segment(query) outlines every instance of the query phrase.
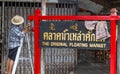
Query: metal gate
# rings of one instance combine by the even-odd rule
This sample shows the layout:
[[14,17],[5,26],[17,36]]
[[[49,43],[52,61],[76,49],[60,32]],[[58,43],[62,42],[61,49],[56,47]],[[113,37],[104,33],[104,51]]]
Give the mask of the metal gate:
[[[76,50],[72,49],[62,48],[42,48],[41,51],[41,74],[70,74],[70,72],[74,72],[76,56],[75,53],[76,55]],[[59,0],[59,3],[51,4],[47,4],[46,7],[47,8],[46,11],[46,15],[76,15],[77,13],[77,0],[71,0],[67,1],[69,0],[62,1],[64,0]]]
[[[6,66],[8,50],[7,45],[8,34],[8,30],[10,26],[8,25],[11,23],[10,20],[13,16],[17,14],[23,16],[25,20],[24,25],[21,26],[23,27],[27,26],[26,25],[29,21],[27,19],[28,15],[33,15],[35,9],[37,8],[41,8],[41,3],[39,2],[26,2],[10,1],[1,1],[0,4],[0,34],[2,38],[0,41],[2,42],[2,51],[1,55],[2,59],[2,65],[1,74],[4,74],[6,70]],[[42,50],[42,54],[41,54],[43,58],[42,59],[43,62],[45,62],[42,67],[43,71],[42,70],[43,74],[53,74],[53,72],[54,68],[56,73],[57,74],[68,74],[69,72],[69,70],[73,70],[75,64],[75,51],[73,49],[67,50],[69,49],[60,49],[60,51],[57,47],[56,49],[50,48],[43,48]],[[48,3],[47,6],[47,10],[46,8],[47,15],[76,15],[77,11],[77,0],[72,0],[68,2],[67,0],[63,2],[62,0],[60,2],[56,3]],[[29,64],[31,63],[24,61],[19,61],[16,74],[31,74],[31,70]],[[34,54],[33,49],[34,48],[33,43],[34,39],[33,38],[33,33],[30,33],[30,39],[32,55]],[[26,50],[26,46],[24,46],[21,53],[21,56],[26,57],[28,53]],[[52,55],[50,55],[54,52],[56,54]],[[55,65],[56,67],[57,65],[58,69],[55,69]],[[33,22],[31,22],[31,23],[33,27]],[[63,53],[64,53],[64,55],[60,55]],[[66,62],[62,64],[61,62]],[[53,58],[56,58],[54,61]],[[27,42],[23,43],[26,44],[26,43]],[[51,51],[48,50],[51,49]],[[74,60],[72,60],[73,58]],[[63,66],[63,70],[62,68]],[[43,59],[44,58],[46,59]],[[69,61],[70,60],[72,61]],[[73,69],[70,69],[71,68]]]
[[[2,29],[2,66],[1,73],[4,74],[6,70],[7,56],[8,52],[7,43],[8,34],[8,30],[10,26],[9,25],[11,22],[11,18],[16,15],[20,15],[24,17],[25,21],[23,25],[21,26],[23,27],[27,26],[26,25],[29,21],[27,20],[27,16],[30,15],[32,15],[33,14],[35,9],[38,8],[42,7],[40,6],[42,5],[38,2],[15,2],[11,1],[13,2],[0,2],[0,13],[1,17],[0,18],[1,22],[0,23],[1,27],[0,29]],[[18,65],[16,74],[29,74],[33,73],[31,71],[30,65],[29,67],[30,63],[27,61],[19,61],[19,64]],[[26,46],[24,46],[21,53],[21,56],[26,57],[28,56],[28,51],[25,50],[27,49]],[[31,32],[30,34],[30,38],[31,42],[30,40],[31,45],[32,57],[33,55],[33,46],[34,48],[33,44],[33,40],[34,42],[33,37]],[[33,25],[33,22],[30,23]],[[27,42],[23,43],[26,44],[26,43]],[[23,65],[24,63],[24,67]]]

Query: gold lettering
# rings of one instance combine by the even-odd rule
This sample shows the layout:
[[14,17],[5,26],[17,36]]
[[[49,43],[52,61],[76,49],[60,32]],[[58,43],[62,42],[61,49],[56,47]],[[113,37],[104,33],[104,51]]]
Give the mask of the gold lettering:
[[48,32],[44,32],[43,35],[43,40],[48,40]]
[[90,42],[89,47],[100,48],[105,48],[106,46],[106,44],[102,44],[96,43],[91,43]]
[[52,40],[53,38],[52,39],[53,35],[52,37],[53,33],[51,32],[50,31],[48,38],[49,36],[49,40]]
[[83,32],[82,35],[83,41],[85,41],[85,34]]
[[96,37],[94,33],[90,33],[89,31],[86,33],[82,33],[82,31],[81,31],[77,33],[73,33],[63,32],[62,33],[60,32],[54,33],[56,32],[51,33],[53,32],[44,32],[43,35],[43,40],[57,40],[62,41],[60,40],[65,41],[91,41],[95,42],[93,41],[100,42],[105,42],[105,40],[96,40]]
[[66,40],[66,33],[62,33],[62,40]]
[[49,46],[49,42],[42,42],[42,45],[45,46]]
[[77,23],[74,25],[70,26],[70,29],[77,31],[78,31],[78,24]]
[[72,33],[69,34],[70,41],[72,41]]
[[70,37],[69,33],[66,33],[67,37],[68,42],[70,39]]
[[96,38],[94,33],[92,33],[91,36],[90,40],[91,39],[90,41],[96,41]]
[[81,41],[81,40],[82,36],[81,38],[82,34],[81,36],[81,31],[80,31],[77,36],[77,41]]
[[51,46],[63,46],[67,47],[67,43],[63,42],[51,42]]
[[53,36],[54,40],[57,40],[57,34],[55,33],[53,33]]
[[71,42],[70,41],[69,46],[74,47],[88,47],[88,43],[76,43],[72,42],[74,43]]
[[88,30],[88,33],[86,35],[86,41],[90,41],[90,32]]
[[73,34],[72,38],[73,36],[73,41],[76,41],[76,33],[71,33]]
[[57,33],[57,40],[61,40],[61,33]]
[[49,27],[50,30],[55,30],[55,26],[52,22]]

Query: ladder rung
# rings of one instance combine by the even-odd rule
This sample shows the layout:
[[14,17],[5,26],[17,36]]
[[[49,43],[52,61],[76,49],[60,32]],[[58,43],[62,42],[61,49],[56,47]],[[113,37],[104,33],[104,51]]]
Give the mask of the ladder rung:
[[23,57],[24,58],[19,58],[19,60],[31,60],[31,58],[27,58]]

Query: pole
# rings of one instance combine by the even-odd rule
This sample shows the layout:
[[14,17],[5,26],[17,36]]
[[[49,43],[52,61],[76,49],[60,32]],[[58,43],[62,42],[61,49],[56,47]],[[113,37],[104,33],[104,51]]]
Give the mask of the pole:
[[39,29],[40,22],[39,18],[36,16],[40,16],[40,10],[39,9],[35,11],[35,14],[36,18],[34,18],[34,74],[40,74],[41,70],[40,68],[41,64],[41,60],[40,62],[41,56],[40,57],[41,54],[41,50],[39,41],[40,39],[40,27]]
[[[41,74],[45,74],[45,70],[44,57],[44,53],[43,55],[44,50],[43,52],[44,49],[41,49]],[[46,0],[42,0],[42,11],[41,15],[44,16],[46,15]]]
[[[110,23],[111,21],[110,28],[111,37],[110,40],[110,74],[116,74],[116,20],[111,20]],[[117,16],[117,9],[115,8],[111,8],[110,13],[111,11],[111,18],[115,16]]]

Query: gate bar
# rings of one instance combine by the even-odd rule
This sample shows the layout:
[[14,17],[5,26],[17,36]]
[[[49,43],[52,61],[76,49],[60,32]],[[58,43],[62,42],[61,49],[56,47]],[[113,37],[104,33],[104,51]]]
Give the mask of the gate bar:
[[116,45],[116,20],[111,20],[110,23],[111,21],[110,26],[110,32],[111,36],[110,41],[110,74],[116,74],[116,62],[117,64],[116,59],[116,54],[117,56],[116,50],[117,52]]
[[33,19],[34,21],[34,29],[33,27],[34,35],[34,74],[40,74],[41,70],[40,68],[41,64],[40,60],[41,58],[41,49],[39,41],[40,39],[40,27],[39,29],[40,25],[40,21],[43,20],[110,20],[110,24],[111,22],[110,26],[111,30],[110,31],[111,36],[110,41],[110,74],[116,74],[116,20],[120,20],[120,16],[41,16],[41,12],[40,9],[36,9],[35,12],[35,14],[33,15],[28,16],[28,20],[32,21]]

